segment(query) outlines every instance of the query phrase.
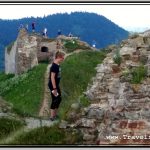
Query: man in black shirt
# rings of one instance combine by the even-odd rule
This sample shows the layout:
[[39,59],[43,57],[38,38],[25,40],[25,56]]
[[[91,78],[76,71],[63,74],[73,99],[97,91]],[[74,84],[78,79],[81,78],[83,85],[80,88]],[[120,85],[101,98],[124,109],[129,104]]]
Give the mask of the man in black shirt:
[[59,85],[61,77],[61,71],[60,64],[64,59],[65,54],[62,52],[58,52],[60,51],[56,52],[55,57],[55,59],[50,69],[49,77],[49,81],[48,85],[51,92],[52,101],[51,106],[51,112],[50,110],[51,115],[50,117],[52,118],[49,118],[53,121],[55,118],[56,120],[58,108],[61,101],[61,93]]

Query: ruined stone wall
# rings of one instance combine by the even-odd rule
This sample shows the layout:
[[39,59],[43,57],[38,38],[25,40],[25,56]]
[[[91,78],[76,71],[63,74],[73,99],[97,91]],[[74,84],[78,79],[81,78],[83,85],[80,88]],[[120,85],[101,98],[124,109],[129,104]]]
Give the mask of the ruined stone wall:
[[103,63],[97,66],[97,72],[96,76],[93,80],[93,84],[88,87],[86,94],[91,99],[92,103],[87,111],[87,118],[95,119],[94,123],[97,129],[97,137],[95,137],[95,144],[101,144],[99,145],[108,144],[128,144],[126,145],[150,144],[150,137],[149,139],[150,131],[150,117],[149,113],[150,101],[150,79],[148,74],[142,82],[138,84],[133,84],[125,77],[123,73],[139,66],[140,66],[142,62],[145,67],[150,65],[148,59],[150,55],[149,47],[150,45],[150,36],[144,33],[134,38],[130,38],[119,47],[117,49],[120,49],[120,53],[122,58],[122,61],[119,72],[113,72],[113,64],[114,66],[113,57],[116,49],[114,49],[113,52],[108,54]]
[[7,48],[5,50],[5,72],[6,74],[10,73],[15,74],[16,66],[16,56],[17,42],[15,41],[13,45],[11,45],[13,46],[9,48],[11,49]]
[[[89,98],[91,102],[90,106],[83,109],[79,110],[74,113],[74,111],[69,114],[71,119],[71,123],[65,126],[72,127],[79,130],[83,137],[83,144],[93,145],[141,145],[150,144],[150,86],[150,77],[148,73],[147,74],[142,82],[138,84],[134,84],[130,82],[130,75],[128,78],[124,78],[124,72],[136,67],[140,66],[142,61],[144,60],[144,65],[145,67],[150,65],[150,49],[149,51],[150,43],[150,34],[144,34],[146,33],[138,35],[137,37],[132,37],[123,42],[118,46],[114,47],[104,60],[102,64],[100,64],[96,67],[97,73],[95,77],[92,80],[93,83],[89,85],[85,94]],[[114,65],[113,57],[117,49],[120,49],[120,53],[122,58],[122,62],[117,72],[114,72],[113,68],[115,64]],[[148,70],[149,73],[149,67]]]
[[[52,62],[55,54],[57,50],[56,43],[56,41],[47,42],[43,41],[42,40],[39,44],[39,49],[37,54],[38,56],[38,60],[39,62],[43,60],[48,60],[46,61]],[[47,49],[47,51],[45,52],[42,51],[42,47],[43,48]]]
[[37,54],[37,44],[36,37],[31,35],[32,36],[29,36],[26,30],[22,30],[19,35],[17,39],[17,45],[16,62],[16,74],[20,74],[27,71],[33,67],[37,65],[38,65]]
[[[45,38],[40,35],[36,33],[33,33],[29,34],[24,28],[20,30],[17,38],[12,47],[9,47],[9,51],[7,50],[8,48],[6,48],[5,53],[5,72],[8,73],[21,74],[27,71],[37,65],[41,61],[46,61],[44,60],[52,61],[54,55],[57,49],[56,48],[56,42],[55,40],[51,40],[47,38]],[[47,51],[42,52],[42,47],[48,48],[47,49]]]

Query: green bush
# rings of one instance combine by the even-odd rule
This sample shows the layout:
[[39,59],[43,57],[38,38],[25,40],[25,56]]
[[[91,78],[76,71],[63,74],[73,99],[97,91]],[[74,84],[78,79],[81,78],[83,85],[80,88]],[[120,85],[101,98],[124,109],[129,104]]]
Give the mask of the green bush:
[[147,73],[147,68],[142,65],[138,67],[131,70],[132,78],[131,83],[136,84],[141,83],[142,80],[146,77]]
[[67,50],[67,52],[72,52],[76,49],[77,49],[78,46],[77,41],[73,40],[68,40],[66,41],[65,42],[64,46]]
[[0,85],[1,83],[2,82],[6,80],[14,77],[14,74],[6,74],[3,72],[1,72],[0,75]]
[[24,126],[24,123],[20,121],[6,118],[0,118],[0,139],[4,138],[10,134],[11,133],[15,131]]
[[49,127],[44,127],[33,129],[32,131],[28,132],[27,132],[23,134],[18,137],[17,137],[10,143],[8,144],[19,145],[59,145],[66,144],[64,145],[74,144],[79,141],[80,143],[79,138],[80,138],[79,134],[76,133],[71,130],[69,131],[62,129],[61,129],[56,125],[57,126]]
[[130,71],[127,67],[126,69],[122,71],[122,79],[127,82],[131,82],[132,76]]
[[121,64],[122,60],[121,56],[120,55],[120,50],[116,50],[115,55],[114,53],[113,59],[114,63],[118,64],[119,66]]
[[80,97],[80,103],[82,107],[87,107],[92,103],[90,101],[86,96],[82,95]]
[[86,50],[90,50],[91,48],[84,45],[80,45],[77,40],[65,40],[64,43],[64,47],[66,48],[67,52],[72,52],[78,49]]

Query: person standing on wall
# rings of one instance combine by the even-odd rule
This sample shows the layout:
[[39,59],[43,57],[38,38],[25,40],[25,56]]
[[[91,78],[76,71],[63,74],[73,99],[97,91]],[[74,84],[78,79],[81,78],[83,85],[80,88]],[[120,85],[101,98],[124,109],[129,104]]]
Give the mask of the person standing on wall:
[[59,29],[57,33],[58,36],[62,35],[61,34],[61,30]]
[[35,32],[35,22],[32,22],[32,32]]
[[50,120],[53,121],[56,119],[57,119],[58,115],[57,114],[58,110],[61,100],[61,91],[59,85],[61,77],[61,72],[60,63],[63,62],[65,54],[63,52],[57,51],[55,55],[55,58],[50,68],[49,77],[49,81],[48,85],[51,92],[51,96],[52,100],[50,110]]
[[47,37],[47,28],[44,28],[43,32],[43,36],[46,37]]
[[26,24],[25,27],[26,31],[28,31],[28,24]]

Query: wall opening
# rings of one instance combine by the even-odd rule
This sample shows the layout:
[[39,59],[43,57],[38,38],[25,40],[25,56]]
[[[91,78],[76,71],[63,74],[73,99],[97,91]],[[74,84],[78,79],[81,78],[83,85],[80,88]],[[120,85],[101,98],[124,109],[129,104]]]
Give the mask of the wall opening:
[[48,47],[43,46],[42,48],[41,46],[41,52],[48,52]]

